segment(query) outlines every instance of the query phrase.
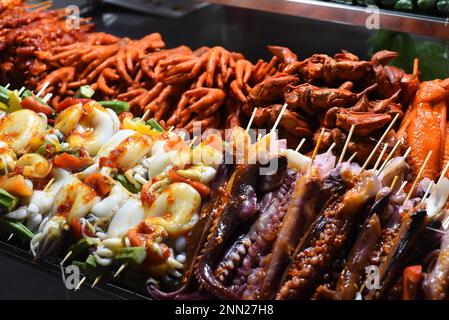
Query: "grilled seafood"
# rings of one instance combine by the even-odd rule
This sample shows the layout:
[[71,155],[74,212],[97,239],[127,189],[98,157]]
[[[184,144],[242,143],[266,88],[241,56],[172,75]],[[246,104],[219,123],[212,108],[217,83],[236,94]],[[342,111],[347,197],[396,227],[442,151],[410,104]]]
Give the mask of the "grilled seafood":
[[91,156],[95,156],[106,142],[118,131],[120,123],[118,117],[112,110],[104,108],[99,104],[95,102],[89,102],[85,104],[76,104],[62,111],[55,120],[55,128],[65,135],[71,148],[78,148],[83,147]]

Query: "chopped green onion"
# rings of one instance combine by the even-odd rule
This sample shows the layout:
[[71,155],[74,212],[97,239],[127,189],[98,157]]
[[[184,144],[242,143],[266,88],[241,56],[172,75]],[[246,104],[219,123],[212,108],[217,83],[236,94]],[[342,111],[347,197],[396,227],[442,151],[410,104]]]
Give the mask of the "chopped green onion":
[[146,123],[149,125],[154,129],[160,132],[163,132],[164,130],[162,126],[153,118],[152,118]]
[[19,200],[19,199],[5,190],[4,189],[0,189],[0,206],[5,209],[9,212],[16,208],[18,204]]
[[95,92],[89,85],[85,85],[85,86],[80,87],[78,91],[75,93],[74,98],[76,99],[80,98],[84,98],[89,99],[87,98],[92,98],[95,93]]
[[115,259],[123,263],[139,264],[143,263],[146,258],[146,251],[144,247],[128,247],[123,249],[116,255]]
[[107,108],[109,108],[113,110],[117,113],[121,113],[129,110],[130,108],[130,106],[128,102],[121,101],[115,100],[111,100],[113,101],[100,101],[99,103],[103,106]]
[[33,232],[20,222],[16,222],[5,220],[3,222],[10,231],[29,240],[31,240],[34,236]]
[[129,192],[136,194],[140,191],[140,189],[130,182],[128,180],[125,175],[121,174],[119,174],[116,176],[116,180],[120,182],[124,188],[125,187]]

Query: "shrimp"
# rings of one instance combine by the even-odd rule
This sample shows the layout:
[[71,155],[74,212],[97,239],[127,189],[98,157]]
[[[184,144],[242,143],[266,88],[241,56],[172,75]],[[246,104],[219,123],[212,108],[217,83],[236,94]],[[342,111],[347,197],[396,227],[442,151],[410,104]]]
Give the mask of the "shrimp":
[[64,231],[69,230],[70,228],[77,227],[80,223],[80,219],[85,217],[92,208],[100,199],[96,194],[94,190],[73,176],[69,176],[68,178],[57,194],[52,205],[50,214],[47,218],[43,220],[38,229],[38,233],[33,238],[30,243],[30,249],[37,260],[51,253],[59,246],[64,238]]
[[45,115],[41,115],[27,109],[23,109],[11,113],[0,119],[0,140],[9,145],[16,155],[21,155],[25,153],[34,151],[41,144],[39,143],[44,136],[47,123],[47,119]]
[[55,122],[55,128],[61,132],[66,136],[70,147],[75,149],[83,147],[88,152],[90,156],[95,156],[106,142],[119,130],[120,122],[116,114],[111,110],[105,108],[95,101],[91,101],[85,104],[76,104],[66,109],[59,114]]

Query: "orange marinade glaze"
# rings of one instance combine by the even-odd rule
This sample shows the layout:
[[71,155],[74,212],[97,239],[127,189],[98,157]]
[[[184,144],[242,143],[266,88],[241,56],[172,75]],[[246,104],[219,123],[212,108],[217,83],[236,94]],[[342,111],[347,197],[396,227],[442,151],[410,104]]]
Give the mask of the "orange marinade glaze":
[[430,149],[432,154],[423,172],[423,177],[427,177],[433,180],[437,179],[442,169],[443,161],[443,157],[445,153],[446,120],[448,91],[442,85],[444,81],[438,80],[422,82],[420,87],[404,119],[398,132],[398,137],[404,139],[407,146],[411,147],[409,162],[413,170],[413,176],[417,175]]

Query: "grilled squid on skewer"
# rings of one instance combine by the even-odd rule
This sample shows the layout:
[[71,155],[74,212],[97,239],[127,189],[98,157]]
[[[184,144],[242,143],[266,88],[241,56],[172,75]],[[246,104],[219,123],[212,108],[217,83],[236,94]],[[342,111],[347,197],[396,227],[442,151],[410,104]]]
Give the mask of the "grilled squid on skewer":
[[119,129],[120,123],[116,114],[110,109],[105,108],[95,101],[91,101],[85,104],[80,103],[72,106],[62,111],[56,119],[55,128],[64,134],[71,148],[78,148],[83,147],[91,156],[95,156],[102,147]]
[[35,150],[39,145],[40,140],[44,135],[47,123],[47,118],[43,115],[38,114],[30,110],[24,109],[23,110],[15,111],[0,119],[0,140],[7,143],[12,149],[16,155],[21,155],[27,152]]

